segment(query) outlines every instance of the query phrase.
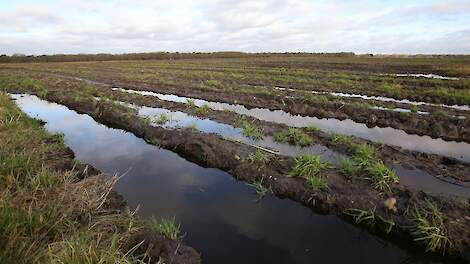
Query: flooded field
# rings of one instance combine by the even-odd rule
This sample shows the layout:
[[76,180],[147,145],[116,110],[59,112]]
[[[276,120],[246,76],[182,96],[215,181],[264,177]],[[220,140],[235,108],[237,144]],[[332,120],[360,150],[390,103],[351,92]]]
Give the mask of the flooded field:
[[[168,217],[175,216],[181,221],[186,241],[200,251],[206,263],[257,263],[261,262],[278,263],[310,263],[314,261],[338,263],[350,262],[359,263],[372,260],[384,263],[395,263],[405,261],[409,263],[429,263],[424,259],[415,253],[405,251],[335,217],[315,214],[309,209],[288,200],[269,196],[259,200],[251,187],[242,182],[238,182],[229,175],[217,169],[204,168],[187,161],[170,151],[157,148],[125,131],[108,128],[96,122],[87,115],[80,115],[63,106],[47,102],[31,96],[15,95],[13,97],[24,112],[31,116],[45,121],[48,131],[64,134],[65,140],[74,152],[77,159],[92,165],[105,173],[122,175],[115,189],[134,207],[139,206],[139,214],[148,217]],[[348,249],[335,257],[331,255],[330,249],[339,247]]]
[[321,119],[314,117],[294,115],[280,110],[273,110],[262,108],[253,108],[249,109],[242,105],[230,104],[185,97],[169,94],[161,94],[153,92],[119,88],[112,88],[116,90],[131,93],[154,96],[162,100],[183,103],[187,103],[189,99],[197,106],[207,105],[212,109],[222,111],[232,111],[239,114],[253,117],[261,120],[279,123],[294,127],[307,127],[312,124],[324,131],[332,133],[338,133],[347,135],[351,135],[377,142],[398,146],[407,149],[428,153],[442,155],[470,162],[470,144],[463,142],[450,142],[439,139],[433,139],[427,136],[410,135],[401,130],[390,128],[378,128],[380,127],[369,128],[364,124],[357,123],[351,120]]
[[[10,134],[2,140],[12,146],[0,150],[0,161],[7,165],[1,172],[9,175],[0,185],[8,183],[8,193],[24,182],[39,193],[55,186],[57,179],[43,174],[42,169],[52,167],[63,173],[76,175],[69,180],[65,175],[62,191],[67,193],[70,184],[89,188],[80,199],[94,193],[99,197],[91,212],[78,208],[110,226],[111,216],[100,218],[101,209],[128,215],[113,223],[125,223],[123,227],[113,226],[108,233],[127,230],[119,241],[119,250],[153,263],[380,263],[465,263],[470,257],[470,98],[465,59],[348,58],[284,55],[231,58],[182,59],[0,64],[0,137],[7,130]],[[24,153],[39,156],[36,179],[23,181],[18,171],[30,175],[29,156],[23,158]],[[41,130],[42,125],[50,136],[43,135],[28,151],[26,133]],[[91,231],[97,223],[93,222],[84,228]],[[98,196],[98,185],[106,190]],[[10,102],[20,108],[17,114]],[[35,121],[22,116],[21,111]]]

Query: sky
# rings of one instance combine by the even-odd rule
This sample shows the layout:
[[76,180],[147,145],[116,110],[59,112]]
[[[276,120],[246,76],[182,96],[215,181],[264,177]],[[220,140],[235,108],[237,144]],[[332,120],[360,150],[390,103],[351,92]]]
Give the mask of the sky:
[[404,54],[470,54],[470,0],[450,0],[446,1],[426,0],[342,0],[201,0],[0,0],[0,54],[35,54],[120,53],[170,51],[189,52],[235,51],[254,52],[340,52]]

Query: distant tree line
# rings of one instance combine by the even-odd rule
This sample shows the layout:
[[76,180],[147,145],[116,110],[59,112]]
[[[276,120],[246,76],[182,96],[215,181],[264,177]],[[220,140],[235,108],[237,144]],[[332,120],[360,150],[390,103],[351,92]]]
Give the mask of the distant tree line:
[[149,53],[136,53],[114,54],[101,53],[97,54],[66,54],[44,55],[28,55],[16,53],[10,56],[4,54],[0,56],[0,63],[15,63],[38,62],[65,62],[88,61],[102,61],[125,60],[156,60],[189,59],[231,58],[260,57],[301,57],[310,56],[333,57],[367,57],[422,58],[468,58],[468,55],[425,55],[419,54],[413,55],[387,54],[365,54],[357,55],[352,52],[324,53],[291,52],[279,53],[255,53],[233,52],[194,52],[190,53],[170,52],[151,52]]
[[37,55],[14,54],[10,56],[5,55],[0,55],[0,63],[13,63],[36,62],[63,62],[86,61],[101,61],[124,60],[152,60],[191,59],[220,58],[232,58],[255,57],[291,56],[309,56],[313,55],[322,56],[355,56],[355,54],[351,52],[329,53],[305,53],[301,52],[271,53],[254,53],[232,52],[213,52],[209,53],[197,52],[188,53],[170,52],[154,52],[152,53],[137,53],[115,54],[108,54],[104,53],[96,54],[66,54],[44,55]]

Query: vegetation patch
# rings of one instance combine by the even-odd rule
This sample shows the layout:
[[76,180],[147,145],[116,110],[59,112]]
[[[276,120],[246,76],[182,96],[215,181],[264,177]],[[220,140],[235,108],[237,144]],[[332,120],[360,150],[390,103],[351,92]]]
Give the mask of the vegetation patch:
[[265,152],[260,150],[256,150],[256,151],[248,155],[247,159],[250,163],[259,165],[263,165],[267,163],[271,160],[272,156],[269,154]]
[[154,119],[155,123],[157,123],[159,125],[163,125],[170,121],[171,119],[170,115],[168,114],[163,113],[161,114],[157,117]]
[[325,169],[330,167],[328,163],[322,162],[319,156],[308,155],[304,155],[296,158],[295,160],[295,164],[289,175],[293,177],[301,177],[305,178],[308,184],[314,188],[322,190],[328,187],[327,181],[323,178],[322,178],[320,174],[321,170]]
[[180,232],[181,225],[176,221],[175,217],[171,217],[173,218],[162,218],[158,220],[154,219],[151,222],[151,226],[152,230],[164,236],[169,239],[176,240],[180,239],[181,237],[181,230]]
[[264,133],[262,129],[254,126],[253,124],[248,121],[244,119],[241,119],[236,122],[238,123],[237,125],[241,127],[242,131],[242,134],[246,137],[256,140],[258,140],[263,139],[264,135]]
[[313,138],[301,130],[297,128],[288,128],[286,131],[280,132],[274,134],[274,139],[276,142],[285,143],[289,143],[302,146],[307,146],[313,144]]
[[425,205],[420,208],[416,208],[413,213],[413,220],[415,224],[412,233],[414,240],[419,242],[425,245],[427,251],[438,251],[436,250],[444,251],[448,248],[452,246],[447,234],[447,230],[444,223],[444,217],[437,206],[430,201],[426,201]]
[[259,181],[255,181],[251,183],[246,184],[254,188],[259,199],[261,199],[265,196],[271,191],[263,185],[263,180]]
[[203,116],[207,116],[209,113],[211,109],[210,108],[208,104],[203,104],[202,106],[195,108],[197,110],[195,110],[197,114]]

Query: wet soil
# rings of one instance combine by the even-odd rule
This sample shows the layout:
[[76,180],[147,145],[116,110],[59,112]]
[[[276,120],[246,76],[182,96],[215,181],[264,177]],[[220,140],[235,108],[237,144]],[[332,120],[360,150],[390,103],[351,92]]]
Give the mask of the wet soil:
[[[54,132],[62,132],[67,143],[76,153],[79,160],[91,163],[102,170],[113,174],[124,175],[115,187],[133,206],[139,205],[139,215],[147,217],[174,216],[182,223],[185,241],[199,250],[205,263],[254,263],[310,263],[315,262],[346,263],[380,262],[385,263],[397,263],[405,260],[409,263],[420,263],[439,262],[440,258],[430,258],[408,251],[402,251],[394,245],[342,221],[335,216],[322,216],[314,213],[307,208],[287,199],[281,199],[268,195],[261,199],[257,198],[252,188],[239,181],[234,181],[231,176],[217,169],[203,168],[187,161],[167,150],[156,148],[131,134],[123,131],[109,128],[97,123],[87,115],[80,115],[63,106],[40,100],[32,96],[25,96],[17,102],[28,114],[47,120],[47,130]],[[332,255],[328,252],[333,248],[341,248],[341,254]]]
[[[446,222],[450,239],[453,243],[453,247],[441,252],[457,259],[466,259],[470,250],[470,237],[462,226],[468,225],[468,202],[460,203],[440,197],[431,196],[421,192],[414,192],[399,185],[392,187],[391,192],[377,192],[370,187],[367,181],[359,180],[352,183],[343,177],[334,169],[327,169],[324,174],[328,181],[329,189],[325,191],[316,190],[307,185],[303,179],[287,177],[288,173],[293,166],[293,159],[288,157],[278,158],[279,162],[271,162],[262,166],[254,166],[245,158],[255,150],[251,147],[224,140],[216,135],[207,135],[184,129],[175,131],[147,125],[142,121],[137,121],[135,115],[108,102],[104,101],[95,103],[89,102],[77,101],[69,96],[52,91],[47,94],[46,98],[51,101],[64,104],[79,112],[88,114],[106,125],[128,131],[166,149],[170,149],[188,159],[204,166],[218,168],[228,172],[238,179],[246,181],[261,181],[277,195],[281,197],[288,197],[312,208],[319,212],[327,214],[334,214],[352,220],[351,216],[346,213],[349,208],[368,210],[373,208],[377,216],[376,221],[365,226],[370,230],[383,235],[390,239],[398,239],[411,245],[418,246],[413,240],[411,234],[414,223],[408,214],[409,208],[419,208],[425,206],[426,201],[431,201],[439,206],[450,222]],[[389,212],[382,204],[389,197],[395,197],[398,201],[398,208],[396,213]],[[391,221],[394,228],[389,229]]]
[[365,124],[369,127],[390,127],[402,130],[410,134],[423,135],[427,135],[433,138],[440,138],[450,141],[461,141],[470,142],[470,119],[463,119],[444,117],[439,117],[431,115],[425,116],[412,113],[405,116],[399,113],[391,111],[384,111],[376,109],[365,108],[339,102],[317,102],[303,98],[290,98],[285,96],[289,93],[282,92],[275,94],[247,94],[230,91],[216,91],[200,90],[193,88],[162,86],[157,87],[140,83],[125,82],[113,80],[100,79],[99,82],[108,84],[112,86],[128,88],[143,91],[150,91],[170,94],[207,100],[235,104],[242,104],[249,108],[268,108],[272,110],[282,110],[290,113],[294,115],[313,116],[320,118],[334,118],[340,120],[350,119],[356,122]]
[[[145,90],[203,99],[213,101],[229,103],[239,103],[251,108],[259,107],[285,111],[294,115],[313,116],[320,118],[334,118],[340,120],[349,119],[359,123],[365,124],[369,127],[379,127],[383,128],[390,127],[402,130],[409,134],[427,135],[433,138],[441,138],[448,141],[465,142],[470,142],[470,118],[456,118],[451,108],[450,112],[445,108],[440,108],[433,107],[431,113],[438,112],[448,113],[446,116],[434,115],[422,115],[415,113],[404,114],[394,111],[387,111],[359,106],[343,100],[332,99],[331,101],[315,100],[309,99],[312,95],[308,94],[291,96],[292,92],[275,91],[271,93],[248,94],[230,90],[202,89],[177,85],[163,85],[157,86],[140,82],[123,81],[115,78],[113,74],[103,74],[99,76],[95,76],[92,81],[68,75],[46,73],[64,78],[83,80],[93,84],[107,84],[113,86],[124,87],[139,90]],[[384,103],[377,103],[378,107]],[[404,97],[395,99],[408,99]],[[428,98],[423,98],[426,103]],[[379,96],[381,94],[372,94]]]
[[[378,151],[381,159],[388,163],[396,163],[404,165],[406,167],[415,167],[425,171],[439,178],[452,178],[464,182],[470,182],[470,164],[456,159],[433,154],[425,154],[421,152],[402,149],[403,148],[373,142],[363,139],[355,138],[355,143],[366,143],[374,145]],[[224,124],[236,125],[241,116],[233,112],[227,111],[218,111],[212,110],[206,115],[202,115],[194,108],[189,107],[184,104],[160,100],[152,96],[128,96],[125,94],[117,92],[110,92],[103,90],[103,93],[110,97],[144,106],[164,108],[175,111],[179,111],[203,118],[209,118]],[[286,130],[288,126],[282,124],[264,121],[247,116],[242,117],[263,130],[266,136],[272,136],[278,132]],[[344,154],[351,154],[346,147],[333,143],[329,134],[321,132],[314,132],[304,131],[314,138],[314,141]]]

